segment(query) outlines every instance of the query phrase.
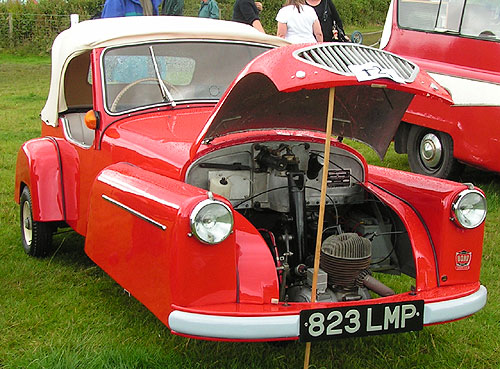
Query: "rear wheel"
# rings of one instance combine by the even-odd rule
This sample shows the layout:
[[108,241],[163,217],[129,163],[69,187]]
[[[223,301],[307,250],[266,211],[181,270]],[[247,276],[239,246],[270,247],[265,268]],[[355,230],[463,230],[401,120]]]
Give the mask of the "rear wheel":
[[446,133],[419,126],[412,126],[408,135],[407,147],[408,159],[410,167],[413,172],[440,178],[456,179],[465,167],[453,157],[453,139]]
[[21,236],[24,249],[28,255],[36,257],[42,257],[50,253],[51,248],[52,236],[54,228],[52,223],[33,221],[32,200],[29,188],[25,187],[22,192],[20,199],[20,222]]

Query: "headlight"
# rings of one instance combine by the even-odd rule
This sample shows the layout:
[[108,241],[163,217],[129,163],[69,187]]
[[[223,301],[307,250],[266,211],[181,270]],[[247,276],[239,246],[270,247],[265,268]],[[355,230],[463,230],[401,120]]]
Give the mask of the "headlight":
[[477,227],[484,221],[487,211],[486,199],[482,193],[476,190],[464,190],[457,197],[452,206],[453,217],[456,223],[460,226],[468,229]]
[[193,210],[190,216],[191,230],[194,236],[203,243],[212,244],[216,244],[221,242],[227,238],[232,231],[233,227],[233,216],[230,208],[225,204],[219,201],[208,199],[199,203]]

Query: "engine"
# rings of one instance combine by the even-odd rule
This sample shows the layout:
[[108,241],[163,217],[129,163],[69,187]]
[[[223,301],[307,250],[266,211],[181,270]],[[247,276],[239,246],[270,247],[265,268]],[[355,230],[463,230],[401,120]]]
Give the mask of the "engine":
[[[187,182],[197,187],[204,188],[227,198],[236,210],[246,217],[259,231],[269,247],[270,253],[275,263],[280,287],[280,301],[309,302],[311,297],[314,254],[318,224],[322,174],[324,159],[322,144],[303,142],[268,142],[234,146],[212,152],[195,162],[188,170]],[[359,158],[350,151],[334,146],[331,151],[327,179],[326,202],[317,290],[317,301],[346,301],[370,299],[373,293],[384,297],[395,293],[372,276],[373,271],[393,274],[405,273],[414,277],[414,267],[410,243],[403,225],[395,213],[362,186],[365,178],[364,166]]]

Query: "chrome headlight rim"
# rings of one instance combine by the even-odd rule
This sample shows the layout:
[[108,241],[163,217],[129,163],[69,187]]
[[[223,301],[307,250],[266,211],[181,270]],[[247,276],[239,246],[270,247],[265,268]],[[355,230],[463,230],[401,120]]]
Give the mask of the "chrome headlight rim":
[[[222,242],[233,232],[234,220],[233,213],[231,209],[228,205],[221,201],[212,199],[205,199],[196,205],[191,212],[190,217],[190,226],[192,235],[198,240],[203,243],[209,245],[214,245],[218,244]],[[203,210],[205,210],[209,206],[213,206],[213,205],[222,207],[226,211],[230,218],[229,226],[227,230],[223,233],[222,237],[218,237],[212,240],[205,237],[197,226],[199,225],[199,217]]]
[[[486,199],[483,193],[475,189],[466,189],[459,193],[456,198],[453,202],[452,207],[452,218],[456,225],[462,228],[467,229],[473,229],[479,227],[484,221],[486,217],[487,213],[487,206]],[[463,217],[460,213],[460,205],[465,198],[473,194],[479,196],[484,204],[484,210],[482,216],[478,219],[481,219],[473,224],[468,224],[463,221]]]

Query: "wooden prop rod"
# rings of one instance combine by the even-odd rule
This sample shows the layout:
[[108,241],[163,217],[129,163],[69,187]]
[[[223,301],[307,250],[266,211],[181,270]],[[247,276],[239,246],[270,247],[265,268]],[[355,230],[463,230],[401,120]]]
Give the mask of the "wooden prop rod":
[[[311,303],[316,303],[317,285],[318,275],[320,260],[320,255],[322,239],[324,216],[325,211],[326,195],[328,173],[330,153],[331,139],[333,119],[334,107],[335,88],[330,88],[328,106],[326,126],[326,138],[324,150],[323,166],[321,188],[321,192],[318,223],[316,242],[314,263],[314,267],[312,283],[311,299]],[[310,356],[311,342],[307,342],[306,346],[304,364],[304,369],[308,369]]]

